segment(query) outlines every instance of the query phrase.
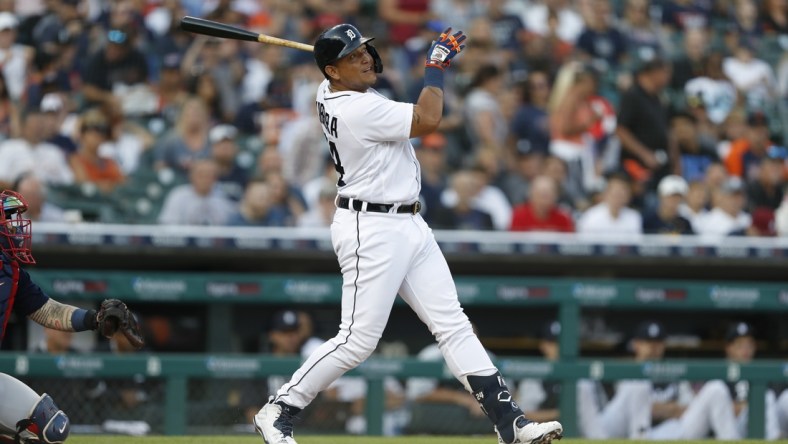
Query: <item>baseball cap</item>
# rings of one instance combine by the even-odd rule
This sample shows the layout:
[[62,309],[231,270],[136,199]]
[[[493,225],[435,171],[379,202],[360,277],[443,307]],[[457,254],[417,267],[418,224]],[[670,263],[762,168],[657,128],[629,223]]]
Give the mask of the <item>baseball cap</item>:
[[226,124],[220,124],[215,126],[210,130],[209,135],[209,139],[211,143],[216,143],[223,140],[234,140],[237,134],[237,130],[234,125]]
[[15,15],[9,12],[0,12],[0,30],[10,29],[14,29],[18,26],[18,21]]
[[661,324],[655,321],[646,321],[640,324],[639,324],[635,331],[634,338],[635,339],[658,341],[664,340],[666,336],[663,328]]
[[726,342],[730,342],[740,337],[754,336],[753,330],[751,325],[745,322],[737,322],[731,325],[730,325],[726,333],[725,338]]
[[540,333],[540,339],[544,340],[553,341],[557,340],[561,332],[561,324],[556,320],[544,324]]
[[44,95],[41,101],[40,108],[42,112],[57,112],[63,109],[64,105],[63,100],[59,94],[55,93],[48,93]]
[[679,194],[679,195],[686,196],[688,189],[688,185],[686,181],[683,177],[676,175],[667,175],[659,182],[658,189],[659,196],[667,196]]
[[292,331],[296,330],[300,327],[300,323],[298,315],[295,311],[291,310],[284,310],[276,313],[273,319],[271,329],[273,331]]
[[736,176],[732,176],[727,179],[723,183],[721,187],[721,191],[728,194],[740,193],[744,191],[744,183],[740,177]]

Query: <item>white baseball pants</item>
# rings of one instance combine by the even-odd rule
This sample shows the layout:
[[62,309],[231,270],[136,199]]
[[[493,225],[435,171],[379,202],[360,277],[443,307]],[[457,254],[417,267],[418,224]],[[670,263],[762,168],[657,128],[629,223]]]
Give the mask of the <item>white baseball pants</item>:
[[375,349],[387,323],[393,304],[398,293],[426,325],[435,337],[449,369],[469,390],[466,375],[489,376],[497,371],[472,329],[471,325],[459,303],[455,286],[448,266],[431,230],[420,215],[378,213],[337,209],[331,228],[332,242],[340,265],[343,278],[341,321],[338,334],[318,348],[277,392],[276,400],[298,408],[304,408],[323,390],[347,371],[357,366],[370,356]]

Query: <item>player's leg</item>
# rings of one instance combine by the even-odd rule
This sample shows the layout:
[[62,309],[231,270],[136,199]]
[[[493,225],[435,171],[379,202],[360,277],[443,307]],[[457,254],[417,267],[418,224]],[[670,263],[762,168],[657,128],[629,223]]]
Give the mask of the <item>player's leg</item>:
[[0,437],[13,441],[18,436],[22,441],[29,440],[38,440],[42,442],[60,443],[65,441],[69,433],[69,419],[54,403],[51,397],[47,395],[39,395],[27,385],[7,374],[0,373]]
[[788,389],[783,389],[779,396],[777,398],[777,413],[778,421],[780,425],[781,436],[784,438],[788,438]]
[[523,438],[527,433],[535,437],[549,433],[559,435],[562,431],[559,423],[529,424],[524,420],[522,411],[513,400],[508,388],[475,333],[459,302],[454,282],[447,264],[430,230],[420,217],[413,217],[413,222],[419,227],[422,249],[415,255],[399,292],[402,297],[428,327],[436,339],[450,371],[476,398],[484,411],[496,427],[504,442],[513,443],[516,435],[523,442],[532,442]]
[[706,382],[687,408],[679,420],[681,436],[682,439],[704,439],[710,431],[714,432],[716,438],[722,440],[735,440],[740,438],[733,407],[733,402],[727,387],[722,381],[716,380]]
[[[263,407],[255,418],[255,425],[265,437],[271,434],[278,436],[272,425],[284,414],[286,419],[308,405],[318,394],[346,372],[364,361],[375,349],[389,317],[396,295],[415,250],[415,237],[405,217],[383,214],[354,212],[339,210],[332,226],[332,239],[343,276],[341,322],[338,334],[315,350],[285,385],[278,390],[274,399]],[[292,427],[286,424],[283,436],[292,435]]]
[[651,425],[651,399],[652,385],[650,381],[644,380],[624,380],[617,384],[613,398],[603,408],[599,418],[601,427],[608,438],[643,438]]

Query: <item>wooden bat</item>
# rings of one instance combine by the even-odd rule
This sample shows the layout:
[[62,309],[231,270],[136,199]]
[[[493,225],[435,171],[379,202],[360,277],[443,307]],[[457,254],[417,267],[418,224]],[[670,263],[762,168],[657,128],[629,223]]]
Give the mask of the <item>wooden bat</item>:
[[310,45],[257,33],[233,26],[213,21],[190,16],[184,16],[180,22],[180,28],[186,31],[215,37],[251,41],[282,46],[312,52],[314,48]]

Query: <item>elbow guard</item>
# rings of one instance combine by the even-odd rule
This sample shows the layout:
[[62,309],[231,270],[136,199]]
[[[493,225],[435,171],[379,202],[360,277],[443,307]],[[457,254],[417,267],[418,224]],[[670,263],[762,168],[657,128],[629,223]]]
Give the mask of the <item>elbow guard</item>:
[[70,428],[70,421],[66,414],[56,406],[53,399],[47,394],[43,394],[40,399],[33,407],[28,418],[19,421],[17,424],[16,442],[31,443],[60,444],[66,440],[69,434]]

